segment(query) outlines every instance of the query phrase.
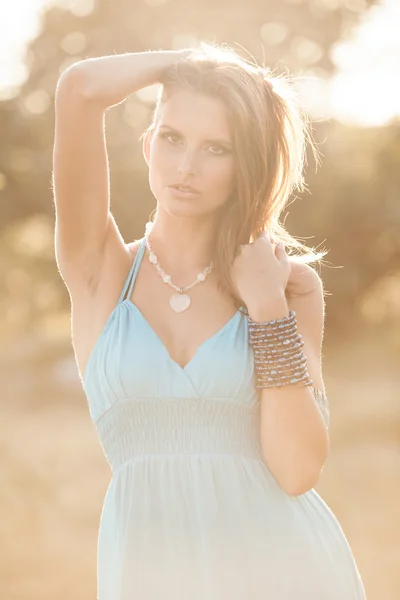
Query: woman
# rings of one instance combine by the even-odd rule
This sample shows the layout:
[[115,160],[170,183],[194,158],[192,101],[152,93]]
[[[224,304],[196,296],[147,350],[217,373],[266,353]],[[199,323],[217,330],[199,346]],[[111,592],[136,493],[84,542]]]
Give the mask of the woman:
[[[137,53],[88,59],[74,65],[61,75],[56,92],[56,124],[54,154],[54,193],[56,209],[56,254],[58,267],[71,296],[74,349],[92,419],[113,473],[103,506],[98,541],[98,600],[168,599],[229,600],[362,600],[365,596],[362,581],[343,531],[333,514],[314,489],[329,453],[329,411],[321,373],[321,350],[324,319],[323,284],[309,263],[322,257],[293,239],[277,220],[293,189],[301,189],[306,141],[312,142],[304,116],[295,101],[288,82],[240,58],[233,50],[202,44],[198,49]],[[155,213],[142,238],[126,245],[109,210],[109,176],[104,135],[104,112],[139,89],[158,82],[163,83],[151,126],[143,134],[143,153],[149,168],[149,185],[158,203]],[[297,254],[287,255],[283,243]]]

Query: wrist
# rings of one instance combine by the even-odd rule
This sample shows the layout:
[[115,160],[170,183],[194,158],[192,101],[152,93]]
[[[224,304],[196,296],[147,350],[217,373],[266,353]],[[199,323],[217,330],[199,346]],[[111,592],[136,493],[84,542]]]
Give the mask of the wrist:
[[193,48],[183,48],[185,49],[180,49],[176,51],[176,53],[179,58],[183,59],[193,54],[194,50]]
[[280,294],[274,294],[274,296],[268,296],[262,304],[247,306],[250,319],[256,322],[260,323],[289,316],[289,309],[284,292]]
[[172,50],[164,51],[164,55],[166,56],[166,62],[160,69],[157,79],[157,83],[164,84],[165,82],[165,77],[169,70],[174,67],[190,55],[192,51],[188,49],[181,49],[179,50]]

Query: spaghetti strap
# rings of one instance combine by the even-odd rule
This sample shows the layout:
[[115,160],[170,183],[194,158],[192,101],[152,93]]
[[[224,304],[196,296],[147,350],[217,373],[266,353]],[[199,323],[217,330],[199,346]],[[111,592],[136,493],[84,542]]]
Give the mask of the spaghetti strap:
[[[144,253],[146,245],[145,243],[146,239],[145,236],[141,242],[135,256],[128,274],[123,288],[118,301],[119,305],[124,299],[126,291],[129,285],[129,289],[126,298],[130,298],[132,293],[134,284],[137,276]],[[131,281],[130,286],[129,281]]]

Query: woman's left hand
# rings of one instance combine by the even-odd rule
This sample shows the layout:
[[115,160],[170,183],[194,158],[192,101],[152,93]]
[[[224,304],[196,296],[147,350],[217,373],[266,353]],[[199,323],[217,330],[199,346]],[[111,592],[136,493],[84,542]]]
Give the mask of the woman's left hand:
[[271,243],[269,232],[264,231],[255,242],[240,246],[240,253],[233,261],[231,273],[233,282],[239,297],[247,307],[249,313],[262,311],[265,306],[272,303],[278,303],[285,298],[285,291],[289,280],[291,269],[291,263],[283,245]]

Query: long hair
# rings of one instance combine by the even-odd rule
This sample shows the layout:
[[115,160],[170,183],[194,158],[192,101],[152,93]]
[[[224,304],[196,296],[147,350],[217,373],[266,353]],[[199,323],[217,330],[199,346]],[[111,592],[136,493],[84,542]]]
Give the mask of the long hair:
[[[239,246],[253,242],[264,230],[268,230],[276,243],[283,242],[290,257],[298,262],[307,263],[320,261],[327,251],[318,252],[299,241],[288,233],[279,218],[292,193],[306,189],[304,178],[304,167],[307,162],[307,144],[309,144],[318,165],[319,159],[318,151],[312,137],[310,124],[307,114],[300,106],[289,77],[285,75],[274,75],[270,69],[258,66],[241,57],[228,45],[219,46],[201,43],[201,45],[164,72],[161,79],[161,86],[151,124],[143,135],[156,127],[160,108],[175,91],[185,89],[218,98],[226,104],[232,134],[235,157],[235,184],[233,193],[221,210],[214,242],[214,258],[220,287],[229,292],[238,307],[242,304],[235,291],[230,274],[230,268],[239,250]],[[290,288],[285,292],[290,295]]]

